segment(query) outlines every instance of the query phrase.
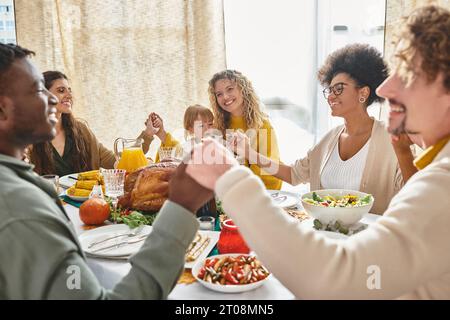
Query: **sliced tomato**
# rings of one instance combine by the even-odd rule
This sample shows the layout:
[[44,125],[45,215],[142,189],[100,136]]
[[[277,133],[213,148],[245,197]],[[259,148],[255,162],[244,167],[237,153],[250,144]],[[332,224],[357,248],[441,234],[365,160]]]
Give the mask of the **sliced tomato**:
[[239,281],[232,275],[231,270],[231,269],[228,270],[230,271],[225,274],[225,279],[233,284],[239,284]]
[[215,267],[213,266],[217,263],[218,259],[219,258],[215,258],[213,259],[209,260],[211,259],[206,260],[205,265],[207,267]]
[[199,271],[198,276],[200,279],[204,279],[204,278],[206,271],[204,267],[202,267]]

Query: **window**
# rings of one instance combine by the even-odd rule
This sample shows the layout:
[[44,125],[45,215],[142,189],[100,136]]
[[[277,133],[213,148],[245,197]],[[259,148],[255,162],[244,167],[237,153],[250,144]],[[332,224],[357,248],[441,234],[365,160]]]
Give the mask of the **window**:
[[6,29],[9,30],[15,30],[15,22],[13,21],[6,21]]
[[0,13],[3,12],[5,13],[12,12],[12,6],[10,5],[0,5]]
[[15,22],[14,10],[13,5],[13,0],[0,0],[1,5],[0,6],[0,41],[4,43],[16,43]]
[[325,133],[338,124],[343,119],[335,119],[330,116],[329,108],[322,95],[322,89],[318,83],[316,74],[318,69],[331,52],[347,44],[358,42],[368,43],[383,51],[384,35],[385,0],[369,0],[365,1],[353,0],[282,0],[278,1],[264,0],[224,0],[225,33],[227,68],[239,70],[251,80],[260,98],[266,106],[279,143],[281,160],[286,163],[291,163],[306,155],[307,150],[313,146]]
[[[315,0],[298,1],[294,0],[273,1],[269,0],[245,0],[239,1],[225,0],[224,7],[227,68],[239,70],[250,79],[261,100],[265,104],[271,123],[275,130],[282,160],[286,163],[290,163],[304,155],[314,142],[314,137],[311,124],[311,116],[313,108],[312,94],[307,94],[315,88],[314,81],[314,71],[311,67],[313,59],[314,43],[310,33],[303,31],[314,29],[315,21],[314,15],[315,9]],[[292,143],[293,139],[302,143]]]

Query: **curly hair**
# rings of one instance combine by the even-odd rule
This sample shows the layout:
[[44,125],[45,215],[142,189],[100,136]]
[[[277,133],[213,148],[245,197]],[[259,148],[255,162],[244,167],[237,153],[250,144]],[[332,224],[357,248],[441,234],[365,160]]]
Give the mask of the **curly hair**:
[[[80,127],[79,121],[75,119],[72,113],[61,115],[62,126],[67,136],[69,136],[74,142],[74,149],[71,155],[73,168],[75,172],[88,171],[92,169],[89,158],[90,151],[86,142],[83,137]],[[41,175],[46,174],[54,174],[56,170],[51,141],[34,144],[30,149],[29,154],[30,160],[35,166],[34,171]],[[47,71],[43,73],[46,88],[50,89],[55,81],[59,79],[63,79],[68,80],[67,76],[61,72],[57,71]]]
[[420,68],[427,77],[428,82],[433,82],[441,72],[444,76],[444,80],[443,84],[446,91],[450,92],[450,11],[440,7],[431,5],[416,9],[407,17],[403,18],[404,23],[402,28],[396,37],[394,44],[399,45],[401,41],[401,47],[394,57],[397,72],[407,84],[410,84],[416,73],[414,69],[414,60],[418,55],[421,59],[421,63]]
[[227,79],[236,83],[238,87],[241,91],[243,96],[244,108],[243,112],[248,129],[259,129],[267,118],[267,115],[261,111],[259,98],[256,94],[251,82],[241,72],[233,70],[225,70],[215,74],[209,82],[209,86],[208,91],[210,103],[212,108],[216,127],[225,134],[225,130],[229,128],[231,120],[231,114],[221,108],[218,104],[215,93],[214,86],[218,80]]
[[10,81],[4,78],[6,73],[9,69],[16,59],[21,59],[35,55],[36,54],[32,51],[14,44],[6,44],[0,43],[0,93],[4,91],[6,86]]
[[322,86],[329,86],[333,78],[340,73],[346,73],[353,79],[360,88],[368,86],[370,90],[370,94],[367,100],[367,106],[369,106],[374,102],[382,102],[384,99],[376,94],[376,89],[388,76],[388,68],[382,57],[380,52],[376,49],[366,44],[351,44],[335,51],[328,56],[324,64],[318,71],[318,78]]

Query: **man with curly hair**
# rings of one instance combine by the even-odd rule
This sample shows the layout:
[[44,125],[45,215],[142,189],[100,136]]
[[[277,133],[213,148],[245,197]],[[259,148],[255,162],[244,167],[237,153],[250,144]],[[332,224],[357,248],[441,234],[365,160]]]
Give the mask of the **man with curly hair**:
[[[272,205],[270,197],[261,184],[246,167],[232,165],[189,165],[186,172],[204,186],[214,190],[222,202],[223,208],[238,226],[247,243],[279,280],[299,298],[318,299],[450,299],[450,236],[449,229],[450,221],[448,193],[450,186],[450,11],[432,5],[414,11],[407,20],[397,50],[398,61],[393,73],[377,90],[378,95],[388,99],[390,106],[389,130],[398,134],[403,132],[419,134],[428,148],[422,156],[416,160],[416,166],[422,170],[414,174],[392,200],[383,216],[365,230],[339,242],[319,237],[310,226],[294,222],[280,209]],[[207,141],[208,153],[212,144],[218,157],[224,156],[231,161],[232,155],[214,141]],[[379,153],[377,161],[384,161],[384,155]],[[204,150],[199,147],[194,151],[194,155]]]

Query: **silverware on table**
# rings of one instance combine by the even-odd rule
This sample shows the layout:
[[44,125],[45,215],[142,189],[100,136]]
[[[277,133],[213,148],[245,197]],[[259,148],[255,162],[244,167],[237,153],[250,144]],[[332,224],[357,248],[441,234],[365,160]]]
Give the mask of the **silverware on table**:
[[128,232],[120,234],[106,238],[101,240],[95,241],[89,244],[88,247],[89,249],[97,245],[116,238],[123,237],[134,237],[140,234],[144,227],[144,225],[141,225],[133,229]]
[[91,253],[95,253],[100,251],[109,250],[114,248],[118,248],[127,245],[137,243],[143,241],[147,238],[148,235],[146,234],[139,236],[139,237],[124,241],[117,243],[104,247],[99,248],[89,251]]

